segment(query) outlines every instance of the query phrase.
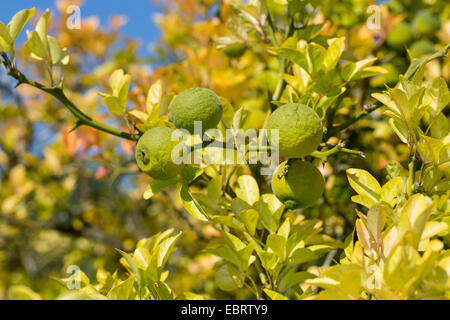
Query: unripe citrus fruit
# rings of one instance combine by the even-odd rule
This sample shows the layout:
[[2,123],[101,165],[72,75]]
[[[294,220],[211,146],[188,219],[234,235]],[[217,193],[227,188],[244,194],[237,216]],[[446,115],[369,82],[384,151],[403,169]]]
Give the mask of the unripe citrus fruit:
[[287,161],[281,164],[276,170],[272,178],[272,191],[279,200],[285,204],[288,209],[294,209],[305,208],[312,205],[319,200],[323,193],[325,185],[323,176],[317,168],[310,163],[304,161],[296,160],[288,165]]
[[433,43],[427,39],[422,39],[413,43],[410,48],[410,52],[412,57],[419,58],[427,54],[431,54],[435,51]]
[[400,48],[411,42],[414,36],[413,33],[412,29],[409,24],[403,21],[397,24],[390,32],[387,38],[387,42],[390,46],[398,48]]
[[268,137],[272,146],[276,144],[271,131],[278,129],[279,139],[279,149],[280,155],[289,158],[298,158],[307,156],[317,149],[322,140],[323,132],[322,122],[316,112],[308,106],[296,103],[289,103],[278,108],[269,118],[267,123]]
[[166,127],[156,127],[147,131],[139,140],[136,149],[136,160],[140,169],[148,174],[155,179],[164,180],[170,179],[176,176],[181,170],[183,166],[175,164],[172,160],[172,149],[180,142],[172,141],[172,137],[173,129]]
[[418,36],[430,36],[434,34],[440,27],[440,17],[427,10],[424,10],[419,12],[414,19],[413,24],[416,32]]
[[194,122],[199,120],[202,124],[202,133],[211,128],[216,128],[221,119],[223,111],[223,107],[219,98],[212,90],[204,88],[191,88],[178,95],[173,101],[170,107],[170,121],[178,128],[187,130],[193,134],[194,132]]
[[246,44],[242,43],[235,43],[228,46],[224,49],[224,52],[228,57],[233,58],[238,58],[242,56],[245,52],[247,48]]

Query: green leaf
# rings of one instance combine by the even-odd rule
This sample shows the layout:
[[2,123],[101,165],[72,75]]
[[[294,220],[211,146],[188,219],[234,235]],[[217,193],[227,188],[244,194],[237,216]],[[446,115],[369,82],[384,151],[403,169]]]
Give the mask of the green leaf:
[[132,117],[133,120],[136,120],[141,122],[145,124],[149,117],[147,113],[144,112],[136,109],[135,109],[133,110],[132,110],[127,113],[128,115],[128,116]]
[[[442,162],[441,159],[445,161],[447,157],[445,147],[445,145],[443,141],[439,139],[435,139],[427,136],[422,136],[423,140],[419,143],[418,147],[418,151],[424,163],[429,163],[435,166]],[[444,152],[441,154],[442,150]]]
[[268,230],[272,232],[276,232],[278,230],[279,224],[279,220],[281,215],[280,213],[276,214],[273,213],[270,209],[269,204],[268,204],[261,199],[254,204],[254,208],[256,209],[259,214],[260,219],[262,223]]
[[234,130],[238,130],[241,129],[242,124],[243,120],[243,115],[244,107],[242,107],[236,111],[233,117],[233,128]]
[[156,283],[151,286],[152,295],[158,300],[164,300],[169,301],[174,299],[173,294],[171,290],[168,286],[167,284],[162,281],[161,281],[157,283]]
[[51,61],[53,65],[67,65],[69,62],[69,56],[67,50],[62,48],[61,47],[57,39],[53,37],[49,36],[47,36],[49,49],[49,53],[51,58]]
[[377,180],[371,175],[367,171],[359,169],[347,169],[347,175],[348,179],[351,186],[359,195],[363,195],[368,197],[372,200],[374,204],[380,200],[381,187]]
[[270,234],[267,238],[267,247],[273,252],[279,256],[280,261],[284,261],[284,260],[286,256],[286,244],[287,240],[285,237],[275,234]]
[[157,81],[157,82],[153,84],[149,90],[147,97],[146,104],[146,110],[151,119],[158,119],[160,110],[159,109],[161,103],[163,91],[162,93],[162,84],[160,80]]
[[28,287],[20,285],[15,285],[17,286],[11,286],[8,290],[8,300],[42,300],[41,296],[40,295],[36,293]]
[[27,31],[27,34],[28,40],[25,45],[25,47],[30,53],[32,58],[39,60],[43,60],[47,55],[47,53],[45,47],[40,38],[37,32],[33,30],[32,32]]
[[182,168],[181,174],[183,178],[186,182],[190,182],[195,180],[199,177],[204,173],[204,170],[202,168],[194,166],[186,166]]
[[248,203],[238,198],[234,198],[231,202],[231,207],[232,211],[236,214],[240,214],[242,211],[247,210],[252,208]]
[[176,300],[187,300],[191,301],[195,300],[197,301],[202,300],[206,300],[204,296],[190,292],[184,292],[184,293],[177,297]]
[[358,195],[351,197],[351,200],[356,203],[360,204],[366,207],[367,208],[369,208],[375,204],[374,200],[370,197],[366,195]]
[[412,231],[414,235],[414,244],[417,246],[419,243],[423,233],[425,226],[428,221],[433,205],[427,202],[427,200],[425,196],[421,194],[416,194],[409,198],[407,202],[402,209],[401,214],[402,218],[407,218],[409,222],[409,225],[403,226],[405,225],[399,226],[399,231],[400,237],[403,237],[408,231]]
[[0,23],[0,46],[4,51],[9,52],[11,51],[12,47],[11,48],[12,44],[13,40],[12,40],[8,30],[5,25],[1,22]]
[[242,199],[243,200],[249,204],[252,205],[259,200],[260,196],[259,189],[258,185],[256,181],[252,176],[244,175],[238,178],[237,186],[235,191],[238,198]]
[[137,247],[133,254],[133,259],[136,263],[137,267],[141,269],[146,270],[150,262],[151,258],[151,256],[148,250],[144,247]]
[[272,290],[268,289],[264,289],[264,292],[268,295],[271,300],[289,300],[288,298],[281,294]]
[[107,300],[107,299],[104,295],[100,294],[97,292],[92,287],[92,290],[85,290],[85,289],[74,291],[70,291],[66,293],[63,294],[56,299],[58,300],[72,300],[76,301],[85,300]]
[[329,46],[327,50],[325,55],[324,62],[325,70],[329,71],[334,69],[339,61],[342,54],[345,48],[345,40],[344,36],[339,38],[329,39],[327,42]]
[[176,184],[180,182],[180,178],[171,178],[173,179],[165,180],[161,180],[153,179],[150,183],[148,187],[146,189],[143,196],[144,199],[147,200],[153,197],[154,195],[168,187]]
[[242,288],[244,284],[245,277],[244,273],[232,265],[228,264],[225,264],[216,272],[215,279],[220,289],[224,291],[233,291]]
[[180,196],[184,206],[187,211],[194,217],[200,220],[204,221],[208,221],[206,214],[202,207],[200,205],[194,198],[189,190],[188,185],[184,182],[180,192]]
[[15,41],[29,19],[33,16],[35,12],[35,8],[31,8],[33,9],[25,9],[18,12],[18,13],[14,15],[7,27],[8,30],[13,43]]
[[296,49],[289,48],[285,48],[279,47],[281,48],[275,48],[274,51],[280,56],[296,64],[302,68],[307,72],[311,74],[313,68],[311,63],[304,54],[304,53]]
[[407,144],[408,143],[409,143],[410,138],[410,134],[408,129],[404,124],[404,123],[395,118],[391,118],[390,120],[389,118],[389,123],[394,131],[403,143]]
[[325,24],[312,24],[314,25],[309,25],[297,31],[298,33],[298,39],[303,39],[307,41],[309,41],[319,35],[325,27]]
[[258,255],[264,268],[264,269],[269,270],[269,271],[274,269],[278,263],[279,261],[278,255],[275,255],[277,254],[271,252],[261,251],[262,252],[257,252]]
[[371,234],[377,245],[380,246],[382,233],[386,222],[386,218],[388,214],[390,207],[383,203],[377,203],[369,209],[367,216],[367,221],[366,225],[368,230]]
[[313,261],[319,258],[319,256],[314,252],[309,249],[305,248],[300,248],[295,250],[292,254],[289,259],[289,264],[292,266],[298,265],[312,261]]
[[364,249],[369,250],[372,248],[372,240],[369,232],[363,220],[359,219],[357,219],[355,226],[359,241],[360,241],[361,245]]
[[363,78],[368,77],[382,73],[384,69],[375,68],[377,69],[367,68],[371,65],[378,59],[376,58],[370,58],[363,60],[359,61],[356,63],[352,62],[348,62],[342,69],[342,76],[344,80],[348,82],[359,79]]
[[123,281],[116,285],[108,292],[107,297],[110,300],[128,300],[132,291],[134,285],[135,279],[136,279],[134,275],[131,275],[127,280]]
[[283,237],[287,240],[289,237],[290,232],[291,228],[290,222],[288,217],[285,220],[278,230],[277,234]]
[[48,25],[50,13],[51,12],[48,8],[40,18],[36,26],[35,30],[39,36],[42,43],[43,44],[45,49],[49,47],[47,35],[48,29]]
[[157,266],[160,268],[164,268],[165,265],[169,256],[172,252],[177,240],[181,236],[182,232],[181,232],[175,236],[168,238],[161,242],[159,246],[158,245],[157,258]]
[[228,232],[222,232],[222,234],[223,238],[230,248],[237,253],[239,251],[245,248],[245,244],[239,238]]
[[304,282],[305,280],[315,278],[316,276],[308,272],[295,272],[294,268],[285,269],[287,270],[287,272],[283,272],[280,276],[278,282],[278,289],[283,292],[287,290],[292,287]]
[[240,221],[234,217],[230,216],[211,216],[210,218],[212,222],[219,224],[224,225],[239,231],[245,232],[246,230],[245,225]]
[[208,193],[208,198],[214,203],[218,205],[222,200],[223,189],[222,191],[223,183],[223,176],[219,175],[215,177],[208,183],[207,189]]
[[111,113],[111,114],[119,116],[123,114],[126,110],[126,106],[123,105],[117,97],[113,96],[108,96],[104,98],[105,103]]
[[432,83],[431,87],[427,88],[424,95],[424,103],[429,104],[433,112],[433,117],[435,117],[444,110],[444,109],[450,102],[450,93],[447,86],[446,81],[441,77],[437,77],[439,78],[434,79]]
[[384,272],[384,280],[388,286],[392,289],[400,292],[404,290],[406,285],[411,279],[415,273],[415,269],[418,264],[420,260],[420,256],[415,249],[411,246],[407,244],[399,244],[392,250],[390,255],[387,259],[385,263]]
[[381,200],[391,205],[391,207],[394,207],[397,202],[397,198],[399,194],[400,195],[403,182],[403,180],[401,177],[397,177],[390,180],[382,187],[380,195]]
[[244,224],[250,235],[254,236],[256,231],[257,223],[258,223],[259,215],[257,211],[253,209],[247,209],[249,210],[244,210],[240,212],[239,216],[241,220]]
[[142,287],[143,285],[141,274],[141,273],[136,263],[132,257],[128,254],[125,252],[118,249],[116,249],[122,256],[125,260],[128,266],[129,272],[135,276],[138,283],[139,287]]
[[105,94],[101,94],[104,98],[106,104],[110,112],[115,115],[121,115],[126,112],[126,107],[128,96],[128,92],[131,81],[131,75],[126,75],[122,69],[118,69],[113,72],[110,77],[110,85],[113,91],[112,95]]

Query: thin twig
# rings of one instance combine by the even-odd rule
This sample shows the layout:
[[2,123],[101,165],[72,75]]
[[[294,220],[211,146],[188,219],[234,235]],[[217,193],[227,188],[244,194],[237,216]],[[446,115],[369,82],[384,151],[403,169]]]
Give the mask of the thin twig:
[[16,87],[23,84],[26,84],[36,88],[52,96],[58,100],[74,115],[77,120],[74,129],[75,129],[83,125],[89,126],[118,137],[133,141],[138,141],[138,136],[124,132],[97,121],[84,113],[69,100],[60,87],[48,87],[30,79],[12,65],[7,55],[3,51],[2,56],[4,60],[3,63],[8,70],[8,75],[17,80],[18,82]]

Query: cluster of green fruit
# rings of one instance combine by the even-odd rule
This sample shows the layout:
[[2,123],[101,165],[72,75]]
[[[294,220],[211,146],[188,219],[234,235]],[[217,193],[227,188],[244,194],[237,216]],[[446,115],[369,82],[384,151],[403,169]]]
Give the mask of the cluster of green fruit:
[[[191,134],[195,134],[195,122],[201,122],[203,132],[213,128],[216,128],[222,118],[223,108],[220,98],[214,92],[209,89],[203,88],[191,88],[178,95],[173,101],[170,106],[170,120],[176,128],[186,130]],[[140,169],[148,174],[155,179],[164,180],[170,179],[176,176],[181,172],[183,164],[175,164],[172,160],[172,151],[179,142],[172,140],[174,129],[167,127],[156,127],[147,131],[139,140],[136,149],[136,160]]]
[[[320,198],[324,190],[324,180],[319,170],[310,163],[300,160],[315,151],[321,143],[323,135],[323,128],[321,120],[315,111],[309,107],[298,103],[290,103],[282,106],[272,113],[268,120],[267,125],[268,138],[273,148],[279,150],[279,155],[288,159],[277,168],[272,179],[272,188],[275,195],[290,209],[304,208],[313,204]],[[216,128],[222,118],[223,108],[220,98],[213,91],[203,88],[192,88],[183,92],[176,97],[170,106],[170,120],[176,128],[187,130],[190,134],[195,134],[195,121],[202,123],[202,133],[209,129]],[[136,150],[136,160],[141,170],[145,172],[155,179],[165,180],[170,179],[179,174],[182,169],[182,165],[175,164],[172,160],[172,152],[178,142],[172,140],[174,129],[167,127],[155,127],[146,132],[139,140]]]
[[[409,47],[412,56],[417,57],[434,52],[434,44],[429,40],[441,26],[440,17],[428,10],[422,10],[417,13],[411,23],[404,21],[402,21],[394,26],[394,27],[390,32],[387,38],[387,43],[392,47],[401,49],[413,42]],[[418,39],[415,42],[414,39]]]

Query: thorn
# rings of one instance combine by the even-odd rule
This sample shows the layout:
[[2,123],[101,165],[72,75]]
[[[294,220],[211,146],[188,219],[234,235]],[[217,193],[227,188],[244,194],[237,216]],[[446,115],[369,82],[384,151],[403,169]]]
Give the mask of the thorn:
[[68,133],[72,133],[73,132],[81,126],[82,126],[83,123],[81,121],[77,121],[75,125],[72,129],[70,129]]
[[25,82],[21,79],[19,79],[14,88],[16,88],[20,86],[20,85],[24,83]]

